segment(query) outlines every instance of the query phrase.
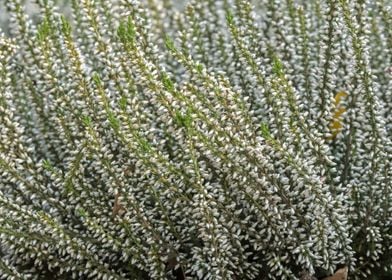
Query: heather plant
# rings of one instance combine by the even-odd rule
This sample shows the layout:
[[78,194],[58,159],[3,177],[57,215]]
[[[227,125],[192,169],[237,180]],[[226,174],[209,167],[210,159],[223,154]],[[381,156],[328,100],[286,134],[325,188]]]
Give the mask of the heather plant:
[[0,279],[307,279],[332,275],[338,268],[348,267],[350,279],[368,279],[383,270],[389,273],[392,269],[392,9],[390,1],[348,0],[304,1],[284,0],[191,0],[185,3],[168,0],[123,0],[37,1],[6,0],[1,2],[0,72]]

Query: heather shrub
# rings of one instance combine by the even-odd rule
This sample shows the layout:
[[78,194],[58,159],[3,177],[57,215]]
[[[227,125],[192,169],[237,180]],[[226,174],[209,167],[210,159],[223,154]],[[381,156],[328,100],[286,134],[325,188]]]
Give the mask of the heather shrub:
[[272,1],[220,0],[163,1],[114,0],[32,1],[6,0],[1,4],[0,70],[0,279],[307,279],[332,275],[338,268],[348,267],[350,279],[368,279],[382,270],[390,272],[392,268],[392,26],[391,2],[383,0]]

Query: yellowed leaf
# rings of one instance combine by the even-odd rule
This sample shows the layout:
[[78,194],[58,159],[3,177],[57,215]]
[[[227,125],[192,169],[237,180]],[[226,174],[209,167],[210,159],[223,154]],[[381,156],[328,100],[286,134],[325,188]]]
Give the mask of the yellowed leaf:
[[119,195],[118,193],[115,195],[115,199],[112,211],[112,215],[113,217],[117,215],[121,215],[120,216],[125,213],[125,209],[121,204],[119,200]]
[[341,120],[341,117],[346,110],[346,108],[342,105],[342,101],[348,96],[347,92],[341,91],[335,95],[334,100],[335,110],[333,113],[332,119],[330,124],[330,128],[332,136],[331,135],[330,140],[332,140],[336,138],[336,137],[340,132],[343,128],[343,124]]

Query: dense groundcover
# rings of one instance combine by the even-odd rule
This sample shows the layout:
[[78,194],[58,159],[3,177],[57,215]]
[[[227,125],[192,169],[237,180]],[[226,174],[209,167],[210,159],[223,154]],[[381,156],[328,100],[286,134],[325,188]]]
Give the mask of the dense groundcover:
[[66,2],[47,0],[5,0],[0,3],[2,32],[0,36],[0,279],[311,279],[326,277],[341,268],[348,270],[349,279],[378,279],[392,270],[392,2],[387,0],[297,0],[197,0],[173,2],[169,0],[75,0]]

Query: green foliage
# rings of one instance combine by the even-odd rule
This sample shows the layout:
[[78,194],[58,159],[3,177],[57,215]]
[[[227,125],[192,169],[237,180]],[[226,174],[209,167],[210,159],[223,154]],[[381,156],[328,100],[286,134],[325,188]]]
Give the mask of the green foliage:
[[6,35],[0,35],[0,279],[299,279],[329,276],[339,267],[348,267],[350,279],[388,278],[392,270],[392,60],[391,6],[388,1],[346,0],[309,1],[191,0],[182,7],[180,1],[162,0],[123,0],[37,1],[0,0],[1,19]]

